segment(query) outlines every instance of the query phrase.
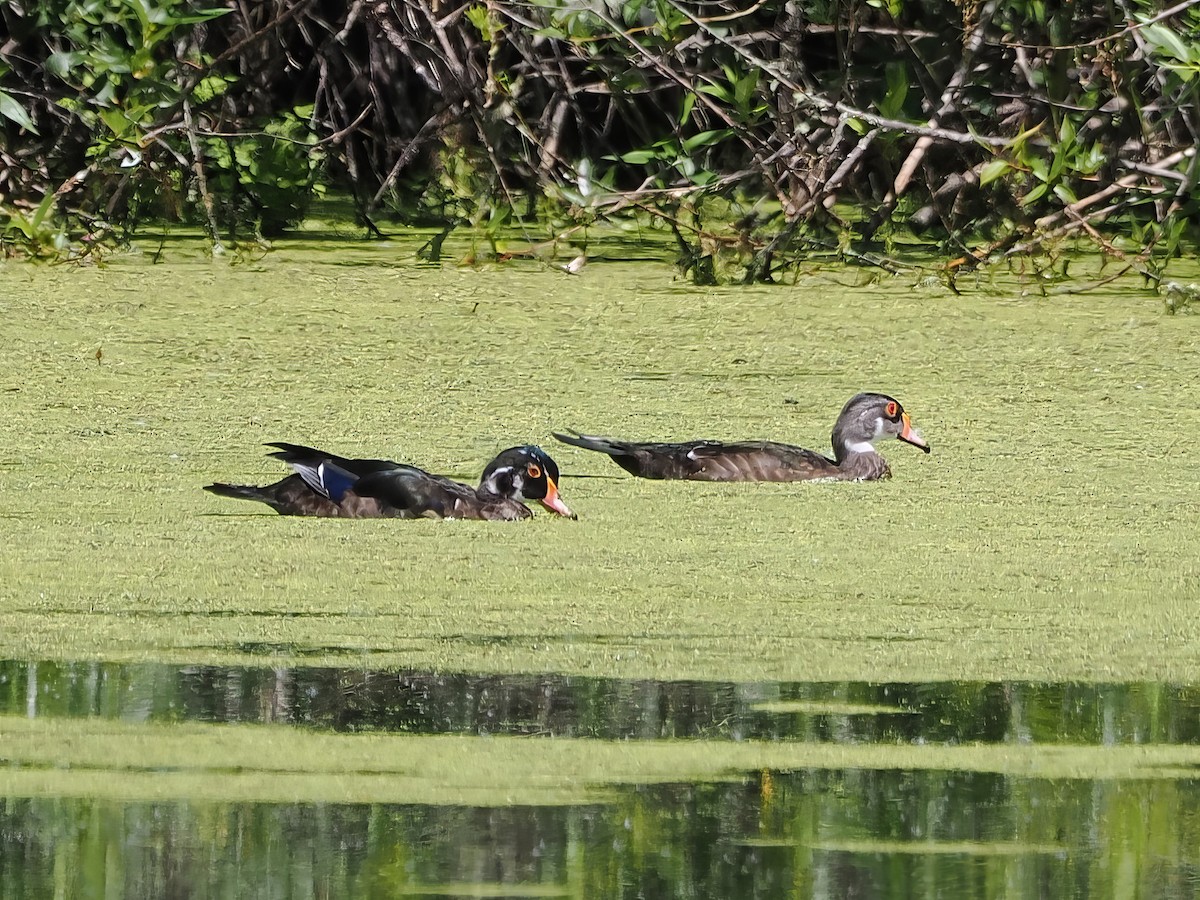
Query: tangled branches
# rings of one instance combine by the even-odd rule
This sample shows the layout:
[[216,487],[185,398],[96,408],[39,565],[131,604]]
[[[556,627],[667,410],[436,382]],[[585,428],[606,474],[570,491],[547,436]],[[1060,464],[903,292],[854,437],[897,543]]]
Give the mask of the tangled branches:
[[348,191],[364,224],[377,231],[385,219],[472,227],[493,239],[514,222],[555,222],[560,237],[617,215],[648,215],[670,227],[693,278],[764,280],[815,250],[883,263],[897,237],[916,233],[939,243],[955,266],[1045,250],[1076,234],[1155,273],[1197,222],[1200,128],[1200,0],[1166,6],[1143,0],[1046,6],[1003,0],[856,3],[610,0],[585,4],[563,0],[356,0],[349,5],[307,0],[239,3],[198,15],[180,0],[160,0],[147,21],[93,3],[8,1],[0,6],[13,39],[0,51],[1,188],[10,241],[16,219],[63,222],[65,213],[84,229],[131,228],[148,217],[198,215],[217,239],[243,228],[275,233],[303,216],[310,198],[327,189]]

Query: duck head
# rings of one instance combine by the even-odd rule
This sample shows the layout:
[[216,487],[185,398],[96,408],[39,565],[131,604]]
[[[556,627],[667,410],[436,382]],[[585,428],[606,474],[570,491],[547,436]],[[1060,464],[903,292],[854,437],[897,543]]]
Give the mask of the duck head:
[[890,396],[874,393],[860,393],[849,400],[843,408],[834,426],[832,440],[835,458],[839,463],[851,454],[875,452],[874,444],[884,438],[896,438],[919,448],[928,454],[931,449],[920,433],[912,424],[909,416],[900,403]]
[[562,500],[558,493],[559,468],[552,458],[539,447],[528,445],[503,450],[485,469],[480,482],[480,491],[501,497],[519,500],[536,500],[553,513],[573,519],[578,518]]

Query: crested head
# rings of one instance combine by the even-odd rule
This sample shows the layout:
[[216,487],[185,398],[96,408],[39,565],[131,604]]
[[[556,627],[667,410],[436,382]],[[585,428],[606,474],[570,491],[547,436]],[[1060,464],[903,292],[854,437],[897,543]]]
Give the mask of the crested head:
[[832,440],[836,460],[839,464],[850,455],[875,453],[875,443],[884,438],[897,438],[918,447],[928,454],[930,448],[918,431],[911,424],[910,418],[898,401],[887,395],[876,393],[860,393],[851,398],[844,406],[834,426]]
[[557,514],[574,518],[574,515],[558,496],[559,468],[553,459],[541,448],[532,444],[505,449],[489,463],[482,474],[479,489],[480,493],[517,501],[536,500]]

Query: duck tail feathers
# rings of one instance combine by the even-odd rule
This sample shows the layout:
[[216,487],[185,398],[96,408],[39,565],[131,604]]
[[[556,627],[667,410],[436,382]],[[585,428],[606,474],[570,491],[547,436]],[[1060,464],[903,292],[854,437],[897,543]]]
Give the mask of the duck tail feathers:
[[203,486],[204,490],[219,496],[236,499],[249,500],[271,504],[274,499],[261,488],[253,485],[239,485],[224,483],[214,483]]
[[587,435],[572,431],[570,435],[552,432],[553,437],[561,442],[586,449],[613,455],[628,455],[631,451],[627,444],[605,437],[593,435]]
[[311,447],[284,442],[267,442],[264,446],[278,448],[276,452],[267,453],[268,456],[289,463],[301,460],[318,460],[331,458],[329,454]]

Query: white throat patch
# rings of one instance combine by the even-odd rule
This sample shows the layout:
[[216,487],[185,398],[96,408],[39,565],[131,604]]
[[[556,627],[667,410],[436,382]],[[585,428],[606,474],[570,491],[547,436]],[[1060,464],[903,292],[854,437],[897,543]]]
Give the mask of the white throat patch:
[[849,443],[845,446],[848,454],[855,454],[874,453],[875,449],[872,442],[868,441]]
[[883,418],[877,418],[875,421],[874,433],[870,440],[850,443],[845,444],[848,454],[856,454],[875,453],[874,442],[878,440],[883,436],[885,429],[885,422]]

